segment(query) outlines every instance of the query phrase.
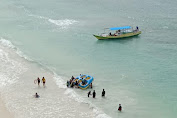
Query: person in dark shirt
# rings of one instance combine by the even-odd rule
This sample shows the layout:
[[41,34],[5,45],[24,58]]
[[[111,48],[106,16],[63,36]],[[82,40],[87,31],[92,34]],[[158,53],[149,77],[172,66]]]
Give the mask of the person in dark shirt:
[[75,78],[72,76],[71,79],[72,80]]
[[122,108],[121,104],[120,103],[118,109],[121,113]]
[[105,97],[105,93],[104,88],[102,92],[102,97]]
[[35,98],[39,98],[40,97],[36,92],[35,97]]
[[40,85],[40,81],[39,77],[37,78],[38,84],[39,85]]
[[111,32],[110,31],[109,35],[112,36]]
[[70,83],[67,79],[67,87],[69,87]]
[[88,98],[90,94],[91,96],[91,91],[88,92]]
[[93,94],[93,98],[97,97],[96,96],[96,93],[94,89]]
[[137,25],[136,28],[137,32],[139,29]]
[[78,82],[76,80],[75,85],[78,86]]
[[92,82],[90,85],[91,89],[92,87]]

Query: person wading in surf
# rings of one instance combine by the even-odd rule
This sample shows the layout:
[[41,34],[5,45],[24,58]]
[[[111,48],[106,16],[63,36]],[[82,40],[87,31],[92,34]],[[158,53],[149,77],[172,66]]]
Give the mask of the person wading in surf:
[[121,113],[122,109],[122,107],[120,103],[118,109]]
[[105,93],[104,88],[102,92],[102,97],[105,97]]
[[45,85],[45,83],[46,81],[44,77],[42,78],[43,84],[44,87]]
[[91,96],[91,91],[88,92],[88,98],[90,94]]
[[94,89],[93,94],[93,98],[97,97],[96,96],[96,93]]
[[40,78],[38,76],[37,80],[39,86],[40,84]]

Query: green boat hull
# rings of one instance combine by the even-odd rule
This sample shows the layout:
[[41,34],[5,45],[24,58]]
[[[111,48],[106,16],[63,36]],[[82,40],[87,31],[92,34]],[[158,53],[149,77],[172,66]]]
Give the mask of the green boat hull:
[[140,32],[142,31],[137,31],[139,32],[132,32],[123,34],[116,36],[110,36],[102,37],[104,36],[92,35],[95,37],[99,40],[108,39],[118,39],[130,37],[136,36],[142,33]]

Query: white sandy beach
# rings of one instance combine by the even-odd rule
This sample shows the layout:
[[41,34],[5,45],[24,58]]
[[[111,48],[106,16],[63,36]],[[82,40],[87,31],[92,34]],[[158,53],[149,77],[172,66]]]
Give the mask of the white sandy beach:
[[4,102],[2,100],[0,96],[0,118],[13,118],[13,117],[12,113],[9,112],[5,106]]

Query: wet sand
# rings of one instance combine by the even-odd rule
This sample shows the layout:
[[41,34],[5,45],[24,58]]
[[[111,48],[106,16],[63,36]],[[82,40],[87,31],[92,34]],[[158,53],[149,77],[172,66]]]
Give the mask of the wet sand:
[[2,100],[0,95],[0,118],[13,118],[13,117],[12,113],[9,112],[5,106],[5,105]]

